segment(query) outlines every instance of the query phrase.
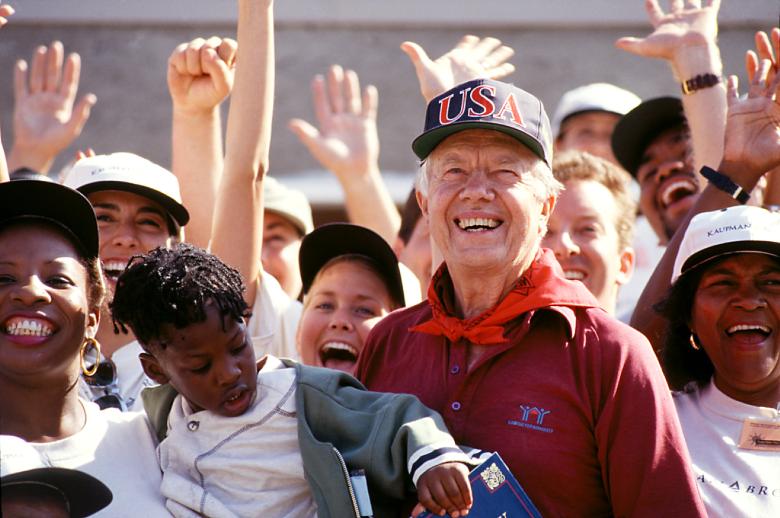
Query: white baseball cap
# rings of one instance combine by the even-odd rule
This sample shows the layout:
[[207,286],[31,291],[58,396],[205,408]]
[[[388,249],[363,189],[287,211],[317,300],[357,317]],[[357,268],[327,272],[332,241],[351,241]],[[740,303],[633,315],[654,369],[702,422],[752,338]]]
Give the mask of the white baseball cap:
[[563,121],[572,116],[582,112],[599,111],[617,114],[621,116],[626,114],[639,104],[641,100],[638,96],[629,91],[608,83],[593,83],[570,90],[562,96],[553,114],[551,122],[554,138],[558,137]]
[[721,256],[738,253],[762,253],[780,257],[780,213],[771,212],[763,208],[747,205],[741,205],[715,211],[700,213],[693,217],[686,231],[680,246],[673,270],[672,283],[676,282],[681,275],[708,262]]
[[150,161],[132,153],[120,152],[111,154],[87,157],[77,161],[66,174],[62,183],[85,194],[100,191],[111,190],[128,191],[148,198],[160,204],[179,226],[184,226],[189,220],[189,213],[182,203],[178,179],[168,170]]

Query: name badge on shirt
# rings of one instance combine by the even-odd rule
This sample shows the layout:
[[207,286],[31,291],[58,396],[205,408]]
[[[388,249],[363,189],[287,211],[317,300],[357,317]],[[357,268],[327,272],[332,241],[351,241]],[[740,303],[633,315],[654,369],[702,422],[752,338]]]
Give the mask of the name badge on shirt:
[[776,419],[772,420],[746,419],[743,422],[742,432],[739,439],[738,446],[743,449],[766,451],[780,452],[780,420]]

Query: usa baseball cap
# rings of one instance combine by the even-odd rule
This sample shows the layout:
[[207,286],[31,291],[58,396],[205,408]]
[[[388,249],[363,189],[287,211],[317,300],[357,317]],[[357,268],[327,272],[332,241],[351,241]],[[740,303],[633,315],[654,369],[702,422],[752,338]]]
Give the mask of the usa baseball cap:
[[383,238],[371,230],[362,226],[345,223],[333,223],[320,226],[304,237],[299,252],[299,262],[304,294],[308,293],[320,269],[332,259],[342,255],[355,254],[368,257],[382,276],[392,299],[400,306],[405,306],[404,290],[398,261],[392,249]]
[[75,163],[65,176],[62,183],[85,194],[108,190],[115,190],[131,192],[148,198],[160,204],[179,226],[184,226],[189,220],[189,214],[182,202],[178,179],[168,170],[150,161],[132,153],[120,152],[111,154],[83,158]]
[[504,133],[518,140],[549,165],[552,161],[552,136],[549,121],[541,101],[531,94],[511,84],[488,79],[476,79],[461,84],[436,97],[429,102],[427,109],[424,130],[413,142],[412,147],[419,159],[424,160],[439,143],[454,133],[472,129],[489,129]]
[[693,217],[683,238],[675,262],[672,279],[672,284],[682,275],[717,258],[731,254],[753,252],[780,257],[780,214],[758,207],[746,205],[740,205],[719,210],[701,213]]
[[36,487],[45,487],[59,492],[67,503],[71,517],[82,517],[89,516],[109,505],[114,497],[108,487],[96,478],[79,470],[47,466],[37,451],[29,444],[18,437],[3,434],[0,438],[0,483],[3,493],[19,486]]
[[633,176],[635,176],[645,150],[652,140],[665,130],[686,123],[681,100],[675,97],[660,97],[645,101],[624,115],[618,122],[614,129],[611,142],[613,153],[621,166]]
[[80,192],[50,180],[35,180],[23,179],[0,183],[0,224],[17,219],[26,218],[41,219],[59,227],[75,240],[85,258],[90,259],[98,257],[99,245],[99,236],[95,214],[91,204]]
[[593,83],[581,86],[568,91],[562,96],[552,116],[552,126],[553,134],[556,138],[560,134],[561,126],[567,119],[581,113],[592,112],[602,112],[611,113],[622,116],[640,104],[641,100],[638,96],[629,91],[609,83]]

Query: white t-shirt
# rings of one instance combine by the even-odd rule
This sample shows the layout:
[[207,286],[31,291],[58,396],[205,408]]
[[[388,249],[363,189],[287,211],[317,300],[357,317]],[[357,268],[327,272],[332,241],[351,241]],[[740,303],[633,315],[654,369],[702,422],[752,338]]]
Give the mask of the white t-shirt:
[[298,439],[295,398],[296,380],[295,368],[286,368],[276,357],[268,356],[257,378],[257,397],[254,406],[238,417],[225,417],[206,411],[193,412],[181,395],[175,400],[168,420],[169,434],[159,447],[160,464],[164,472],[161,490],[167,501],[168,509],[176,516],[196,516],[200,513],[212,517],[253,516],[268,518],[296,517],[305,518],[316,517],[316,505],[305,477]]
[[87,418],[84,428],[70,437],[49,443],[30,443],[46,462],[54,466],[81,470],[101,480],[113,493],[112,503],[94,516],[111,517],[136,517],[151,518],[168,516],[160,490],[161,473],[155,456],[155,443],[152,432],[144,414],[133,412],[121,412],[115,409],[101,410],[93,403],[83,401]]
[[674,393],[674,399],[697,479],[697,485],[710,517],[780,517],[780,452],[773,452],[744,449],[738,446],[744,419],[757,418],[764,420],[780,419],[780,412],[774,409],[749,405],[729,398],[711,382],[702,389]]
[[276,279],[264,271],[252,310],[253,315],[250,319],[248,325],[248,331],[252,339],[257,359],[267,354],[279,357],[298,359],[295,337],[302,310],[302,305],[288,296],[283,290]]

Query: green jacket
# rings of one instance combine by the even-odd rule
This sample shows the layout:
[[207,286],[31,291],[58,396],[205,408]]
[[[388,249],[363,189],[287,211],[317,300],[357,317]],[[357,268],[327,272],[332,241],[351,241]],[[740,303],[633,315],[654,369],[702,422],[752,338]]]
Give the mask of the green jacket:
[[[296,409],[298,421],[298,438],[306,477],[317,505],[319,518],[344,518],[359,515],[349,473],[353,469],[365,469],[375,518],[394,517],[403,503],[414,495],[413,476],[418,476],[431,467],[444,462],[458,461],[473,464],[465,454],[458,449],[439,414],[427,408],[412,395],[369,392],[356,379],[342,372],[302,365],[292,360],[282,359],[284,366],[296,368]],[[160,441],[166,437],[168,416],[177,393],[168,384],[144,390],[142,394],[145,409]]]

